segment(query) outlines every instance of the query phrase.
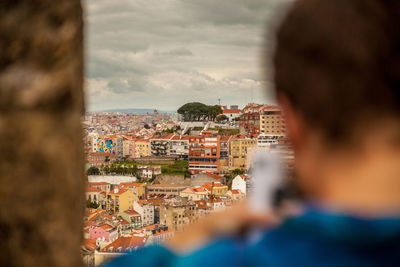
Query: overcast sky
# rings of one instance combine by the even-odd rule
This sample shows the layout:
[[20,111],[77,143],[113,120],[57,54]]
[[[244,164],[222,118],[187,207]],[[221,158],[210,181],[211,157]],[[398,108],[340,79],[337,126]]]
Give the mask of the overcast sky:
[[[156,108],[162,110],[175,110],[185,103],[197,101],[209,104],[217,104],[219,97],[224,105],[236,104],[242,106],[251,101],[259,103],[271,103],[272,97],[264,90],[272,85],[263,76],[260,68],[262,48],[265,42],[265,30],[276,25],[277,14],[291,0],[85,0],[86,37],[86,90],[88,111],[116,108]],[[268,38],[269,46],[272,46],[272,38]]]

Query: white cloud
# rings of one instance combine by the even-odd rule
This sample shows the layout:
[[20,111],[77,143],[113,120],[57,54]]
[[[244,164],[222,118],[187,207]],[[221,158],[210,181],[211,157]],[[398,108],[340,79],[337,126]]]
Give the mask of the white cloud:
[[220,97],[223,104],[236,104],[243,105],[250,101],[261,102],[272,101],[265,93],[264,85],[269,83],[263,81],[260,68],[261,52],[264,41],[265,25],[271,25],[281,3],[289,0],[219,0],[85,0],[87,36],[87,80],[87,101],[89,110],[98,110],[110,108],[155,108],[167,110],[175,110],[181,105],[189,101],[202,101],[209,104],[215,104]]

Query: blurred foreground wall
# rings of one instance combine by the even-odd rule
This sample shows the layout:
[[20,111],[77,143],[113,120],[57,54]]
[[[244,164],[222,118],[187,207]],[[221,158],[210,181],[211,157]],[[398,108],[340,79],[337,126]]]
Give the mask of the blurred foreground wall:
[[82,14],[80,0],[0,0],[0,266],[81,266],[80,252],[81,228],[83,209],[84,177],[84,167],[80,120],[83,111],[82,76]]

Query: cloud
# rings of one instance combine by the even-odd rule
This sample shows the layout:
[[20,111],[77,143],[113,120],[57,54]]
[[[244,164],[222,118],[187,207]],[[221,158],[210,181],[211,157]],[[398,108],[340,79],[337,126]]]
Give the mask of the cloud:
[[270,84],[264,80],[260,70],[262,46],[271,47],[264,39],[266,25],[273,25],[277,16],[289,0],[159,0],[84,0],[86,29],[86,83],[87,101],[89,110],[98,110],[117,107],[136,108],[157,108],[167,110],[175,110],[187,101],[202,101],[209,104],[216,104],[219,97],[224,104],[236,104],[243,105],[250,101],[267,102],[273,100],[265,92],[264,84]]

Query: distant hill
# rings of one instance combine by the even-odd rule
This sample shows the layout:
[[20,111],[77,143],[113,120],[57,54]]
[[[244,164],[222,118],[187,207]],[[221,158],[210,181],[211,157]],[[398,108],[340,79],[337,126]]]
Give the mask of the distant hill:
[[[106,109],[108,110],[104,110],[94,111],[97,112],[117,112],[135,114],[145,114],[147,113],[152,114],[154,111],[154,109]],[[163,113],[173,114],[176,111],[169,111],[161,110],[157,110],[160,114]]]

